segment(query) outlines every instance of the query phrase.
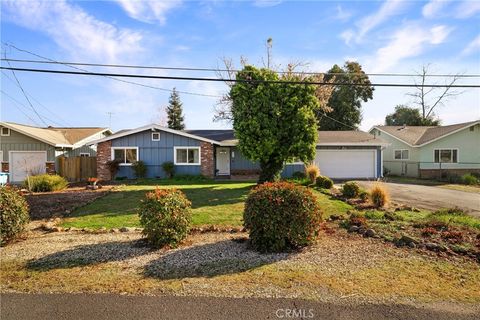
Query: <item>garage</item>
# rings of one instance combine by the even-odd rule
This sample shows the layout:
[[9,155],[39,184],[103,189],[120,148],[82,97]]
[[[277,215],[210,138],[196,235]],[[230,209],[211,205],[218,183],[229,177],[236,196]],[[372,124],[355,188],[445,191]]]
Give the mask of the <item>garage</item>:
[[371,179],[377,177],[376,158],[376,149],[329,149],[325,150],[317,149],[315,160],[315,163],[320,169],[321,174],[336,179]]
[[29,175],[45,173],[46,171],[47,151],[10,151],[9,154],[10,178],[12,182],[20,182],[24,180]]

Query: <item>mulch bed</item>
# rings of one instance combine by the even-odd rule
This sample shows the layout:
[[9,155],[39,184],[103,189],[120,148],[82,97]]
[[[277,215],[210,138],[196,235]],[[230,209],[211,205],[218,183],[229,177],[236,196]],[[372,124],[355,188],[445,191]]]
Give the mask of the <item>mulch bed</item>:
[[30,207],[30,216],[32,220],[46,219],[56,217],[62,217],[67,216],[75,209],[85,205],[107,194],[115,186],[113,185],[104,186],[100,189],[94,190],[86,190],[84,185],[77,185],[70,187],[65,190],[53,192],[33,193],[24,195]]

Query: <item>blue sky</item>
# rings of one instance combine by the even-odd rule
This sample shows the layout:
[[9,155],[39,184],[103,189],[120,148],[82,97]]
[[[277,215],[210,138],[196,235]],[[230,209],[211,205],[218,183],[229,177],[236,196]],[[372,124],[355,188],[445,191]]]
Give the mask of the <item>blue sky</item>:
[[[273,38],[273,61],[279,69],[291,62],[303,62],[308,71],[326,71],[334,64],[342,64],[347,60],[357,60],[369,73],[412,73],[419,70],[423,64],[430,64],[431,73],[480,73],[480,1],[343,1],[137,1],[120,0],[111,2],[79,1],[1,1],[1,41],[51,59],[61,61],[170,66],[214,67],[222,66],[222,57],[232,58],[238,67],[241,56],[250,63],[260,65],[265,54],[265,39]],[[109,126],[107,111],[112,113],[112,128],[116,130],[137,127],[147,123],[165,121],[163,110],[168,101],[169,92],[137,86],[105,78],[16,72],[17,77],[43,121],[55,126]],[[43,124],[30,107],[13,77],[12,72],[1,73],[1,120],[30,124]],[[405,94],[413,89],[397,88],[376,88],[373,100],[364,104],[361,128],[365,130],[384,121],[384,117],[398,104],[412,104],[412,99]],[[436,112],[445,125],[480,118],[480,89],[469,89],[439,108]],[[218,98],[181,94],[187,128],[228,128],[229,123],[213,122],[213,110]],[[220,96],[228,88],[221,83],[153,80],[133,80],[150,86]],[[134,69],[130,70],[112,70],[149,74],[195,76],[215,76],[215,74]],[[2,45],[2,53],[10,58],[39,59],[30,54]],[[372,82],[413,83],[413,78],[371,77]],[[463,80],[458,83],[480,83],[479,78]],[[100,68],[85,67],[93,71],[108,71]],[[29,64],[11,63],[16,66],[34,66]],[[444,79],[431,80],[442,83]]]

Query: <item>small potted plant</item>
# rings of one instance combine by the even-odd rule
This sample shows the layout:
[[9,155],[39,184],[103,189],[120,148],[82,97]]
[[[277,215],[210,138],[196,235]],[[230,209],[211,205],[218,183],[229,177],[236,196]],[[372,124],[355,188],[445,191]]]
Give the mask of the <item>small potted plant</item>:
[[91,189],[94,190],[98,189],[99,185],[98,187],[97,183],[99,180],[99,179],[95,177],[91,177],[87,179],[88,185],[87,184],[87,189]]

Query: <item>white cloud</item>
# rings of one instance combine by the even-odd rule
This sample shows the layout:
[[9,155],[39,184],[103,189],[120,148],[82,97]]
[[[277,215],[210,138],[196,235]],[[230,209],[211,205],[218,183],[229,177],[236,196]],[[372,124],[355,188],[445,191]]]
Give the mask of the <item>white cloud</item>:
[[177,0],[161,1],[156,0],[149,1],[145,0],[141,1],[127,0],[116,0],[131,18],[144,22],[149,23],[153,23],[158,22],[163,25],[166,21],[166,16],[167,12],[180,5],[182,2],[181,0]]
[[278,5],[282,3],[282,0],[255,0],[253,4],[254,6],[259,7],[270,7]]
[[352,15],[352,13],[344,10],[341,5],[337,5],[336,8],[336,12],[335,19],[340,21],[344,22],[350,19]]
[[480,1],[471,1],[465,0],[467,1],[463,1],[460,5],[458,5],[455,11],[455,17],[458,18],[462,19],[471,17],[480,12]]
[[472,54],[473,52],[480,51],[480,33],[476,38],[469,43],[462,52],[461,54],[462,56],[466,56]]
[[369,64],[373,67],[371,72],[383,72],[398,64],[403,59],[417,56],[423,52],[426,46],[431,45],[437,45],[445,41],[452,29],[442,25],[435,26],[427,29],[418,25],[414,25],[410,24],[397,30],[387,45],[377,50],[376,54]]
[[430,0],[422,9],[422,15],[426,18],[433,18],[437,17],[441,10],[448,2],[448,0]]
[[349,29],[347,30],[346,30],[340,34],[340,38],[344,40],[344,42],[348,45],[350,45],[352,40],[355,36],[355,32],[353,30]]
[[400,14],[405,6],[406,2],[399,0],[389,0],[383,3],[383,4],[377,12],[362,19],[359,24],[358,36],[359,41],[372,29],[386,21],[393,16]]
[[101,21],[90,15],[78,6],[72,5],[64,1],[41,2],[25,1],[6,1],[1,4],[6,19],[21,26],[47,34],[63,49],[67,51],[72,57],[89,61],[112,62],[118,61],[120,56],[135,54],[142,50],[140,43],[142,39],[141,33],[124,28],[119,28],[111,24]]

